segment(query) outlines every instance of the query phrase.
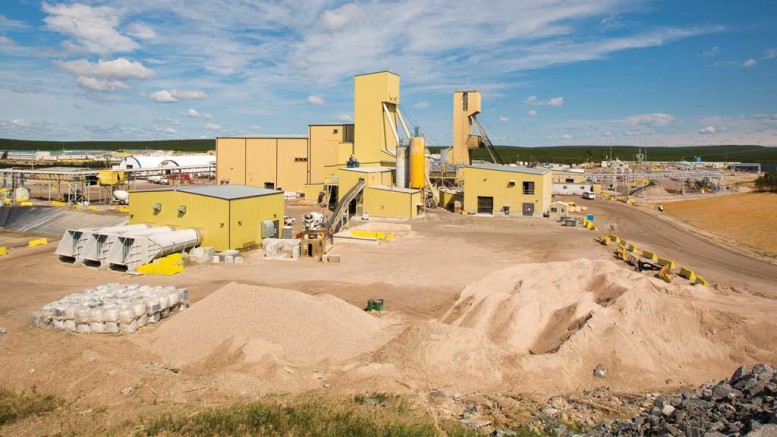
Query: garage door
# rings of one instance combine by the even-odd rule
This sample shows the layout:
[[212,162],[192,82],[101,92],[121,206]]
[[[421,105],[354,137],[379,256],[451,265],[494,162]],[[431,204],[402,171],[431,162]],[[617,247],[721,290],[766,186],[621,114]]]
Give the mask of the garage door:
[[477,211],[480,214],[493,214],[493,197],[486,197],[478,196],[478,200]]
[[523,203],[522,206],[522,215],[525,216],[533,216],[534,214],[534,203]]

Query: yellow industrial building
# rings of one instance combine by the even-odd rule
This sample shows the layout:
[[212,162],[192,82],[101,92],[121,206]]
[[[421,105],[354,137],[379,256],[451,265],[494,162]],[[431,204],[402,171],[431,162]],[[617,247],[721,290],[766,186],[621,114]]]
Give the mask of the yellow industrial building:
[[545,168],[532,168],[502,165],[485,164],[474,166],[468,166],[460,169],[460,177],[464,189],[463,202],[464,212],[468,214],[495,214],[501,212],[508,214],[519,214],[523,216],[536,216],[548,211],[551,201],[551,194],[552,186],[550,170]]
[[[354,83],[354,124],[308,125],[308,137],[216,138],[217,180],[223,184],[244,184],[257,187],[304,193],[306,198],[317,201],[324,192],[338,201],[362,178],[365,182],[365,189],[352,201],[363,207],[363,212],[377,216],[404,218],[417,217],[423,210],[423,199],[425,152],[423,138],[412,138],[399,110],[399,75],[385,71],[355,76]],[[397,153],[415,159],[415,166],[410,169],[397,163]],[[398,131],[400,127],[411,144],[401,147]],[[358,167],[349,167],[349,161],[358,161]],[[413,182],[408,189],[408,178]],[[355,204],[349,210],[356,211]]]
[[496,165],[470,166],[472,149],[487,147],[495,162],[501,162],[477,118],[481,110],[481,94],[476,91],[458,91],[453,94],[453,145],[448,151],[441,174],[449,180],[457,179],[463,184],[453,193],[440,192],[431,181],[424,138],[410,133],[400,109],[400,77],[393,73],[385,71],[354,76],[354,124],[308,125],[308,137],[216,138],[217,178],[220,184],[241,184],[268,189],[301,192],[315,203],[327,203],[336,213],[331,223],[346,223],[350,214],[367,214],[371,216],[408,219],[423,215],[425,206],[437,204],[452,210],[458,200],[464,214],[486,213],[491,214],[506,210],[515,215],[540,215],[549,209],[552,182],[549,170]]
[[260,245],[263,237],[262,232],[262,221],[271,221],[276,232],[283,223],[284,209],[283,193],[279,191],[242,185],[220,185],[218,186],[193,186],[169,188],[131,192],[129,196],[130,224],[149,224],[159,226],[171,226],[178,229],[197,229],[202,236],[202,246],[211,246],[218,250],[251,248]]

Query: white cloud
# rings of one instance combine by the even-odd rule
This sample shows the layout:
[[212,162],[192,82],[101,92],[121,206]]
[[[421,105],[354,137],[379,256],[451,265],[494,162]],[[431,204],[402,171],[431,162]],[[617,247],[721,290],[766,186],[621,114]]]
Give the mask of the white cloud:
[[564,98],[560,96],[551,98],[546,101],[540,99],[536,96],[530,96],[523,99],[523,103],[528,105],[541,106],[545,105],[555,107],[560,107],[564,105]]
[[206,126],[206,129],[215,130],[219,130],[223,127],[219,124],[208,123]]
[[527,110],[527,115],[530,117],[534,118],[538,116],[538,112],[535,110],[529,110],[528,112]]
[[29,127],[30,123],[25,120],[21,119],[13,119],[9,121],[12,126],[21,127]]
[[539,99],[535,96],[530,96],[523,99],[523,103],[525,104],[534,105],[539,103]]
[[505,116],[501,115],[500,114],[499,119],[502,122],[509,122],[509,116]]
[[55,64],[64,70],[78,76],[87,76],[104,78],[127,79],[138,79],[142,80],[151,78],[154,74],[153,71],[146,67],[140,62],[134,62],[123,58],[107,61],[100,60],[96,63],[92,63],[85,59],[70,61],[55,61]]
[[330,31],[339,31],[345,29],[350,25],[359,22],[364,22],[367,17],[366,12],[360,7],[352,3],[348,3],[336,9],[325,12],[322,17],[322,22],[326,29]]
[[310,104],[320,106],[324,105],[325,103],[324,99],[318,96],[312,95],[307,97],[306,101]]
[[562,138],[565,139],[570,139],[574,138],[571,136],[573,135],[566,134],[562,135]]
[[0,14],[0,29],[19,29],[28,27],[26,23],[19,21],[10,19]]
[[198,91],[163,90],[152,93],[149,97],[151,100],[157,103],[174,103],[185,100],[201,100],[207,98],[207,94],[202,91],[196,90]]
[[559,107],[563,106],[564,104],[564,98],[562,97],[555,97],[548,100],[547,103],[548,106]]
[[643,114],[631,116],[626,118],[625,121],[632,126],[637,126],[649,128],[663,127],[672,123],[676,119],[671,114],[663,113],[651,113],[649,114]]
[[339,120],[344,123],[352,123],[353,121],[352,116],[347,114],[344,114],[339,117]]
[[4,36],[0,35],[0,46],[9,46],[14,44],[14,41]]
[[53,61],[59,68],[74,75],[79,86],[90,91],[106,92],[121,89],[130,89],[126,81],[131,79],[140,80],[150,79],[154,75],[153,71],[144,66],[139,62],[132,62],[122,57],[114,60],[106,61],[100,60],[96,63],[92,63],[85,59],[70,61]]
[[187,116],[195,118],[200,118],[201,116],[199,112],[194,109],[190,108],[186,113]]
[[175,103],[179,101],[173,96],[171,92],[164,90],[153,92],[149,97],[151,100],[157,103]]
[[699,129],[699,134],[713,134],[717,132],[717,128],[714,126],[710,125]]
[[431,105],[426,101],[421,101],[413,105],[414,108],[419,109],[425,109],[429,107]]
[[777,58],[777,49],[773,48],[769,49],[767,49],[764,54],[764,59],[768,59],[769,60]]
[[752,58],[748,59],[742,64],[742,67],[746,68],[750,68],[755,66],[758,63],[756,59]]
[[720,53],[720,47],[716,46],[715,46],[710,49],[702,53],[701,56],[706,57],[710,57],[710,58],[718,56]]
[[137,38],[147,40],[156,38],[157,34],[152,28],[142,23],[138,22],[133,22],[126,27],[127,33]]
[[93,53],[108,54],[119,52],[130,52],[138,48],[138,44],[132,39],[122,34],[117,30],[119,23],[118,11],[109,7],[93,7],[82,4],[53,4],[43,3],[42,10],[48,14],[44,19],[48,29],[55,31],[74,38],[81,47]]

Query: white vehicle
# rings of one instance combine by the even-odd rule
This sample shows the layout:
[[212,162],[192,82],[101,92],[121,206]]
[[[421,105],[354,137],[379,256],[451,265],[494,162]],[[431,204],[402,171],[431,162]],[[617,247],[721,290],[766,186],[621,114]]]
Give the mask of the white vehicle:
[[291,226],[295,224],[296,222],[296,217],[284,216],[284,225],[287,226]]
[[168,185],[169,183],[168,179],[166,177],[162,176],[149,176],[148,178],[148,182],[158,184],[164,185]]
[[587,192],[584,192],[583,194],[583,198],[586,199],[592,200],[595,199],[595,193],[591,191]]
[[313,213],[306,214],[304,218],[304,224],[305,230],[316,230],[321,228],[325,223],[326,218],[323,214],[316,212],[311,212]]

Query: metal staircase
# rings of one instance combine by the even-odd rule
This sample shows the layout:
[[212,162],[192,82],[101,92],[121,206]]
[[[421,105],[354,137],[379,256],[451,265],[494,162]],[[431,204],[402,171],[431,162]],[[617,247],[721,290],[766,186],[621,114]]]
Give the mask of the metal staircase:
[[475,115],[470,116],[471,121],[475,124],[480,134],[482,142],[484,146],[488,151],[491,157],[492,161],[496,164],[505,164],[497,152],[484,129]]
[[348,218],[348,214],[350,203],[355,200],[357,196],[361,193],[365,187],[365,183],[363,179],[360,179],[339,201],[326,227],[328,235],[331,236],[338,232]]

